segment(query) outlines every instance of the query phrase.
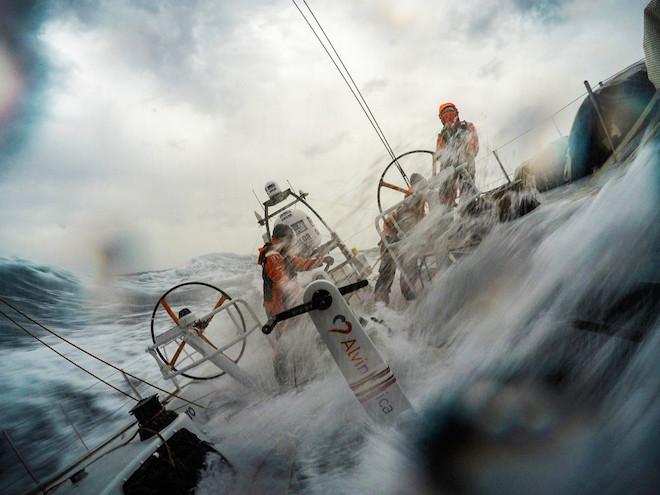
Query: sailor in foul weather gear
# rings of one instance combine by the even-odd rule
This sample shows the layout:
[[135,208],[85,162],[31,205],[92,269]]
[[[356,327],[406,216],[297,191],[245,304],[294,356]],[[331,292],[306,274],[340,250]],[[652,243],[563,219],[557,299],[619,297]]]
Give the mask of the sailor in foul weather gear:
[[451,181],[443,202],[452,203],[451,193],[455,190],[460,188],[464,192],[469,189],[475,189],[474,183],[476,170],[475,165],[475,159],[479,149],[479,141],[475,126],[471,123],[459,119],[458,108],[452,103],[448,102],[440,105],[438,115],[444,127],[437,136],[436,149],[433,159],[433,175],[437,175],[441,170],[450,167],[458,168],[463,167],[462,178],[458,177]]
[[[426,215],[426,197],[422,191],[426,185],[426,181],[421,174],[413,173],[410,179],[413,192],[404,202],[387,217],[384,222],[383,235],[388,246],[400,242],[404,236],[412,230]],[[391,250],[386,247],[382,239],[379,243],[381,258],[378,278],[374,287],[375,300],[389,304],[389,295],[396,271],[397,266],[394,260]],[[412,286],[419,279],[418,257],[398,250],[397,254],[402,265],[403,274],[400,274],[400,289],[406,300],[414,300],[416,295]]]
[[[269,318],[296,304],[296,299],[302,295],[302,288],[296,283],[297,272],[306,271],[316,267],[323,261],[316,258],[304,258],[293,255],[291,251],[295,241],[295,234],[291,227],[283,223],[278,223],[273,229],[270,243],[266,243],[259,251],[258,264],[262,266],[264,305],[265,310]],[[295,383],[295,357],[282,337],[287,327],[287,321],[279,324],[273,333],[275,339],[270,341],[274,354],[273,359],[274,375],[280,387],[286,388]]]
[[313,258],[303,258],[292,255],[290,251],[295,235],[292,229],[288,225],[280,223],[275,226],[273,230],[270,243],[266,243],[259,251],[258,264],[262,266],[263,289],[264,299],[264,307],[269,318],[285,309],[290,304],[287,304],[291,298],[291,293],[296,288],[290,283],[295,281],[298,271],[306,271],[319,265],[320,260]]

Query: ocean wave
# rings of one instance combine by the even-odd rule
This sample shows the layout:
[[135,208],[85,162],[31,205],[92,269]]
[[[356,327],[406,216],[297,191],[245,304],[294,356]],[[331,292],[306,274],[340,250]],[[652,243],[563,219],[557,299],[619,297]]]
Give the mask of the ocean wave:
[[[45,324],[63,328],[66,332],[80,328],[85,318],[85,291],[79,279],[73,274],[65,270],[17,257],[8,258],[0,256],[0,296],[37,320]],[[0,347],[29,345],[35,342],[3,317],[0,321]],[[22,324],[32,325],[3,303],[0,309]]]

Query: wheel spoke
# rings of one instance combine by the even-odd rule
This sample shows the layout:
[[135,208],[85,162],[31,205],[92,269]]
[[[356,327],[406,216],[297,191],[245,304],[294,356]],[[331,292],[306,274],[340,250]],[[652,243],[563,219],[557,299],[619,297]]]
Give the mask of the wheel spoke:
[[220,307],[225,302],[226,298],[225,294],[224,296],[223,294],[213,308],[213,310],[214,310]]
[[186,342],[182,341],[179,345],[170,362],[168,364],[172,369],[183,349],[185,346]]
[[164,308],[168,314],[175,323],[175,324],[179,325],[179,321],[178,318],[164,298],[160,300],[160,303]]
[[[198,325],[195,326],[200,333],[204,332],[204,331],[215,315],[211,315],[209,318],[203,321],[200,320]],[[218,301],[214,306],[212,310],[213,311],[219,308],[224,303],[226,299],[226,295],[222,295]]]
[[383,181],[382,180],[381,185],[381,186],[387,188],[400,192],[406,195],[407,196],[413,193],[410,189],[406,189],[396,185]]
[[197,331],[198,336],[208,344],[212,347],[217,350],[219,348],[213,344],[201,331]]
[[[219,348],[213,344],[207,337],[200,332],[198,330],[198,336],[208,344],[214,349],[216,350]],[[229,359],[235,363],[239,360],[235,359],[234,359],[228,356],[223,352],[222,354]]]

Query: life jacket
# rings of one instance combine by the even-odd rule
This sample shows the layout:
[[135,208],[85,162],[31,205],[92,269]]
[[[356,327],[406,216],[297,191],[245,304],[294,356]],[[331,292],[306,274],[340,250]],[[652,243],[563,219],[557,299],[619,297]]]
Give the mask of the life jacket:
[[[273,288],[273,281],[268,275],[266,269],[266,259],[269,253],[273,251],[274,247],[272,243],[267,243],[259,250],[258,264],[262,266],[263,289],[264,299],[265,302],[272,300]],[[282,253],[279,254],[284,258],[285,268],[285,273],[289,279],[296,279],[297,273],[289,256]]]

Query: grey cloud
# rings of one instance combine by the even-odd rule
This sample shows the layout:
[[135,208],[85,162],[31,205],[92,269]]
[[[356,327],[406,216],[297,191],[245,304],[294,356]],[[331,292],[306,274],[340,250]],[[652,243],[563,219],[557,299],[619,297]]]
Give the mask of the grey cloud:
[[556,23],[564,20],[563,9],[566,0],[513,0],[513,6],[521,13],[532,17],[546,23]]
[[124,60],[139,70],[150,73],[166,81],[183,78],[193,71],[194,60],[200,50],[200,47],[194,33],[201,21],[199,3],[182,3],[165,8],[161,4],[157,7],[121,2],[113,2],[112,6],[106,4],[99,7],[103,14],[98,13],[88,16],[85,11],[73,10],[79,19],[86,19],[88,23],[98,23],[95,27],[106,28],[109,39],[109,43]]
[[485,37],[499,36],[502,23],[518,17],[528,18],[546,24],[552,24],[559,23],[565,20],[564,11],[565,0],[510,0],[510,2],[497,2],[476,6],[471,10],[467,28],[467,32],[470,36]]
[[502,61],[497,59],[492,59],[487,63],[481,66],[477,71],[477,76],[481,78],[488,78],[488,77],[496,79],[500,77],[502,66]]
[[236,75],[236,64],[227,65],[227,59],[237,58],[246,66],[256,63],[245,54],[250,51],[250,45],[242,38],[236,42],[232,37],[237,26],[245,25],[255,13],[270,2],[251,0],[238,3],[195,0],[184,2],[173,0],[154,1],[104,0],[95,2],[69,0],[52,17],[76,23],[78,29],[100,31],[107,41],[107,63],[130,67],[132,72],[143,74],[155,81],[165,95],[173,101],[191,104],[200,112],[213,114],[220,110],[232,112],[239,108],[236,95],[240,90],[232,81]]
[[467,34],[470,36],[476,36],[483,37],[490,36],[496,29],[499,9],[497,7],[489,6],[488,8],[480,9],[470,20],[467,27]]
[[[76,93],[80,83],[76,69],[64,74],[60,85],[51,85],[53,99],[65,96],[38,138],[12,159],[15,164],[5,183],[18,185],[15,195],[0,194],[0,208],[18,217],[0,238],[4,253],[64,259],[59,250],[40,247],[58,245],[89,231],[103,230],[88,218],[126,218],[156,247],[150,267],[175,265],[177,258],[217,249],[247,251],[258,236],[252,215],[251,190],[269,179],[293,178],[295,185],[323,197],[331,180],[333,195],[346,189],[333,183],[360,186],[341,197],[344,204],[365,204],[366,215],[373,215],[375,184],[389,158],[361,113],[293,7],[282,0],[269,7],[240,2],[187,2],[144,2],[71,0],[72,10],[60,12],[44,32],[63,36],[62,64],[77,65],[96,82],[94,71],[125,78],[115,92]],[[485,156],[489,145],[500,145],[534,123],[534,117],[548,115],[543,109],[521,109],[525,102],[553,101],[552,111],[574,94],[576,68],[584,70],[584,60],[573,61],[575,53],[602,54],[595,35],[611,26],[612,6],[596,19],[572,16],[566,28],[586,35],[577,41],[566,35],[563,25],[541,30],[539,11],[524,4],[514,8],[513,0],[496,7],[496,0],[446,1],[439,8],[436,2],[421,4],[414,24],[397,24],[402,46],[387,49],[393,27],[372,20],[366,13],[350,16],[361,2],[338,3],[317,12],[364,89],[396,152],[432,147],[439,123],[436,114],[438,99],[457,99],[466,117],[478,126]],[[327,208],[328,221],[352,233],[359,218],[336,221],[345,211]],[[589,71],[606,74],[618,61],[595,55]],[[626,31],[611,33],[623,48],[635,35],[625,22]],[[139,127],[157,121],[143,116],[155,110],[162,113],[162,125]],[[196,235],[171,237],[175,225]],[[465,31],[472,20],[472,27],[484,31],[484,38]],[[498,81],[474,77],[479,71],[491,78],[500,70]],[[520,87],[527,84],[540,88],[521,95]],[[70,264],[85,249],[73,246]],[[182,188],[195,185],[194,194],[181,194]],[[69,226],[55,231],[48,225],[56,222]],[[558,52],[573,46],[572,57]],[[556,45],[541,61],[537,55]],[[518,164],[503,154],[507,166]],[[33,183],[44,185],[35,194]],[[51,46],[58,52],[56,35]]]
[[372,93],[387,88],[389,84],[386,80],[382,79],[372,79],[365,84],[363,88],[363,93],[366,94]]
[[217,2],[210,0],[188,0],[184,2],[177,0],[61,0],[58,4],[58,11],[53,13],[61,17],[66,16],[74,18],[82,24],[92,28],[104,25],[119,25],[131,16],[150,15],[157,21],[171,16],[185,24],[190,24],[190,19],[196,19],[195,24],[204,21],[214,24],[219,30],[223,30],[243,19],[258,6],[266,5],[271,2],[260,0],[245,0],[237,4],[229,2]]
[[312,158],[329,153],[333,151],[342,144],[350,140],[349,134],[345,131],[343,131],[324,141],[311,145],[304,149],[304,153],[307,158]]
[[98,0],[61,0],[59,7],[59,14],[63,13],[72,17],[74,17],[82,24],[90,26],[98,22],[101,18],[101,9],[99,9]]

